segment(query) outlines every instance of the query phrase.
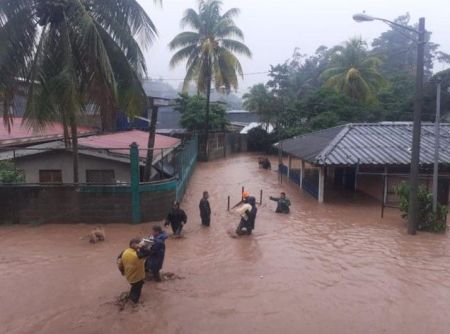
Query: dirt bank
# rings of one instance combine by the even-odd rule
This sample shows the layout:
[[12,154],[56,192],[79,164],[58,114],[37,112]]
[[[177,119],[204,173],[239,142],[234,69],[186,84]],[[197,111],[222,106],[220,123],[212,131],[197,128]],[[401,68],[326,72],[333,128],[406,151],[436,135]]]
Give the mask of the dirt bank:
[[[184,239],[168,239],[165,269],[185,278],[157,284],[149,283],[144,286],[143,304],[135,310],[127,309],[120,313],[113,300],[129,288],[115,267],[115,258],[133,236],[146,234],[151,225],[106,225],[107,241],[94,245],[79,239],[91,229],[85,225],[49,225],[37,227],[0,226],[0,332],[9,333],[193,333],[426,333],[448,333],[450,326],[450,257],[449,238],[445,235],[418,234],[414,237],[407,236],[397,212],[388,211],[386,219],[380,220],[379,206],[369,201],[359,199],[357,205],[350,205],[343,200],[321,205],[289,184],[278,185],[276,173],[257,169],[256,157],[238,156],[231,159],[199,165],[193,177],[182,206],[188,211],[189,219]],[[258,212],[255,234],[250,238],[232,239],[227,233],[237,225],[238,217],[226,212],[226,198],[230,193],[233,202],[237,201],[242,184],[259,198],[259,190],[264,189],[264,201]],[[214,213],[211,228],[201,228],[198,216],[198,203],[202,190],[209,190]],[[284,189],[292,200],[292,214],[276,216],[273,212],[276,203],[266,200],[269,194],[275,194]]]

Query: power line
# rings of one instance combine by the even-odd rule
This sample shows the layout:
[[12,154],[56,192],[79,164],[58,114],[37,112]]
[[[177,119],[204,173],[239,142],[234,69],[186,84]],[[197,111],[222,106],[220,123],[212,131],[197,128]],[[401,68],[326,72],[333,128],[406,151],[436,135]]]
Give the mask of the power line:
[[[154,77],[156,78],[147,78],[157,81],[184,81],[184,78],[160,78]],[[267,71],[263,71],[265,72],[255,72],[245,73],[243,74],[244,78],[246,76],[259,75],[268,74],[271,72]]]

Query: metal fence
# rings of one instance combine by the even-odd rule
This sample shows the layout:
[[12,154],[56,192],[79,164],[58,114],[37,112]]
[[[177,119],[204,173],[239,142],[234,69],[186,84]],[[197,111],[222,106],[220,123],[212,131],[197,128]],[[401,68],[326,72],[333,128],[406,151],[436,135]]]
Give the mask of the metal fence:
[[198,156],[198,137],[196,136],[185,143],[181,149],[177,152],[176,157],[176,165],[177,174],[176,172],[177,182],[176,197],[178,201],[181,201],[184,195],[190,178],[192,174],[196,164]]

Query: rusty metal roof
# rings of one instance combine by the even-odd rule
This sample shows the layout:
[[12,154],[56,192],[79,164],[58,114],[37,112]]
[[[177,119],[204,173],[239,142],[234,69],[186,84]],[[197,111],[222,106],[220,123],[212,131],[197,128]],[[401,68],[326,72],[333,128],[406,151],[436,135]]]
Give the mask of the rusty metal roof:
[[[41,143],[64,138],[64,129],[62,124],[58,122],[51,122],[41,129],[34,129],[25,123],[22,117],[13,117],[11,126],[9,130],[5,125],[0,124],[0,147],[15,146],[20,146],[20,145]],[[77,130],[80,137],[94,134],[98,131],[92,128],[84,127],[79,126]]]
[[[409,165],[411,157],[412,127],[412,122],[383,122],[379,123],[364,123],[348,124],[311,133],[285,140],[280,143],[283,151],[297,157],[314,164],[321,165]],[[433,123],[422,123],[420,164],[433,164],[434,146],[435,139]],[[441,123],[440,128],[440,163],[450,163],[450,123]]]

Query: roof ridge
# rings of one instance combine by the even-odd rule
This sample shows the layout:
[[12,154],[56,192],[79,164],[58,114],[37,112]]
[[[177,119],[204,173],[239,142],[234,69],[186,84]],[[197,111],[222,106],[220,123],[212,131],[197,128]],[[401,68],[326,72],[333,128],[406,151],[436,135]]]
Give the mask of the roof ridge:
[[327,146],[317,155],[315,160],[318,161],[322,159],[326,160],[326,156],[331,153],[331,152],[337,145],[347,134],[354,126],[356,124],[352,123],[347,123],[343,128]]
[[344,128],[350,124],[351,124],[350,122],[349,124],[345,124],[339,125],[332,127],[318,130],[301,134],[293,137],[282,140],[279,142],[283,142],[289,140],[301,138],[309,135],[314,134],[320,133],[331,130],[331,129],[340,128]]

